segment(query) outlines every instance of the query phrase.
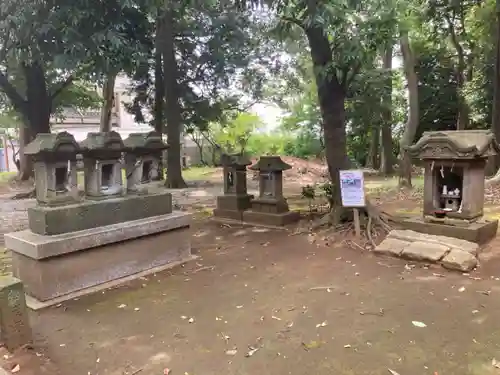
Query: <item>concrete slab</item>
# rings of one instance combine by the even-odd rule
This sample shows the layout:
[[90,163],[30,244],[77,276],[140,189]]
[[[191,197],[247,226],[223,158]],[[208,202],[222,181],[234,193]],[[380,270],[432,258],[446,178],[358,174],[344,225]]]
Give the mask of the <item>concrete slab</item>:
[[191,232],[189,227],[177,229],[93,248],[69,253],[59,256],[40,259],[35,259],[16,252],[12,252],[12,267],[13,275],[22,280],[26,293],[41,301],[46,301],[88,288],[96,286],[142,272],[149,271],[157,267],[164,266],[177,262],[183,262],[191,259]]
[[498,220],[490,221],[485,220],[472,223],[466,227],[449,225],[438,223],[430,223],[426,222],[421,218],[410,218],[402,221],[401,226],[405,229],[409,229],[418,232],[434,235],[438,235],[457,238],[476,243],[480,245],[488,242],[496,236],[498,225]]
[[453,249],[442,259],[441,263],[443,267],[448,269],[461,271],[464,272],[470,271],[476,267],[478,263],[477,258],[473,255],[467,252]]
[[388,237],[381,242],[373,251],[376,254],[395,256],[400,256],[403,251],[405,247],[410,246],[411,242],[393,238]]
[[153,268],[111,281],[77,291],[58,297],[44,301],[41,301],[29,295],[26,295],[26,306],[32,310],[37,311],[52,306],[77,298],[79,298],[108,289],[113,288],[125,283],[153,274],[162,272],[181,265],[187,262],[200,258],[195,255],[191,255],[190,257],[181,261],[172,262],[168,264]]
[[449,247],[442,245],[427,242],[419,241],[415,241],[405,248],[401,255],[406,258],[413,260],[424,261],[436,262],[443,258],[449,251]]
[[115,224],[122,222],[136,220],[144,218],[167,214],[172,212],[172,196],[168,191],[164,190],[142,195],[129,195],[99,201],[89,200],[75,204],[51,207],[49,206],[36,206],[28,210],[29,228],[35,233],[43,235],[55,235]]
[[34,233],[29,230],[10,233],[5,235],[5,246],[14,252],[33,259],[43,259],[101,246],[108,244],[154,234],[188,226],[190,225],[192,218],[192,214],[181,211],[175,211],[170,214],[162,215],[95,228],[74,232],[50,236],[46,236]]

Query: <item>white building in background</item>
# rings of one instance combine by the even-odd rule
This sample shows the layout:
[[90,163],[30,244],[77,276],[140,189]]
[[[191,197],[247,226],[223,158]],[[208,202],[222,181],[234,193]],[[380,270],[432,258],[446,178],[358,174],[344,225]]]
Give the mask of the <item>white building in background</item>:
[[[127,111],[125,104],[132,104],[133,98],[128,92],[128,79],[119,76],[116,81],[114,99],[114,105],[112,111],[111,125],[113,130],[119,133],[123,139],[128,137],[129,133],[144,132],[148,132],[154,130],[150,125],[135,123],[134,116]],[[71,108],[64,110],[62,119],[53,119],[51,126],[52,132],[57,132],[66,131],[72,134],[78,142],[84,140],[89,132],[98,132],[100,124],[100,109],[81,111]]]

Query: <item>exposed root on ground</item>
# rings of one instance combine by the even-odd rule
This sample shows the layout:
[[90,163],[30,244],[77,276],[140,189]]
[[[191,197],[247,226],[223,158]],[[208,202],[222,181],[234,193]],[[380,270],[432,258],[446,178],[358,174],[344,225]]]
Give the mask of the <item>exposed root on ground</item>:
[[[367,242],[372,248],[376,247],[375,239],[381,235],[386,234],[392,230],[394,225],[400,222],[401,218],[396,217],[382,210],[377,206],[368,201],[365,207],[359,209],[360,213],[360,222],[361,230],[366,238]],[[314,222],[309,228],[309,230],[317,230],[323,227],[327,227],[337,233],[342,233],[355,230],[353,222],[353,210],[342,207],[337,207]],[[363,249],[367,248],[366,244],[361,246],[353,241],[349,241],[349,245]]]
[[16,194],[11,198],[12,200],[31,199],[36,197],[36,190],[34,187],[32,190],[25,192],[21,192]]
[[485,180],[487,186],[490,185],[496,184],[500,183],[500,169],[499,169],[496,174],[492,177],[488,179]]

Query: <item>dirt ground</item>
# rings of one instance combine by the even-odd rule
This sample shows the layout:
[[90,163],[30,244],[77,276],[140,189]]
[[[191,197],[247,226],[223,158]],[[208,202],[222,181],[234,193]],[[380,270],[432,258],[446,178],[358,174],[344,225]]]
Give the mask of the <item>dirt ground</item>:
[[[164,374],[168,368],[171,374],[239,374],[243,375],[264,374],[390,374],[389,369],[403,375],[440,374],[499,374],[500,370],[492,366],[492,359],[500,357],[500,321],[497,317],[500,306],[500,259],[495,255],[480,269],[470,275],[446,272],[442,269],[390,258],[381,258],[347,247],[340,237],[313,242],[308,235],[293,235],[280,231],[256,231],[251,228],[221,228],[211,222],[194,228],[193,247],[201,258],[182,267],[128,284],[120,288],[93,295],[33,314],[32,321],[37,340],[34,350],[43,358],[49,357],[62,374],[83,375]],[[15,357],[8,360],[11,369],[17,363]]]
[[[222,375],[288,374],[343,375],[377,374],[402,375],[479,375],[500,374],[500,321],[497,317],[500,305],[500,239],[493,241],[481,256],[481,266],[470,275],[445,271],[438,266],[415,264],[394,258],[381,258],[350,244],[351,236],[343,232],[312,235],[247,227],[223,227],[204,219],[221,187],[213,184],[196,186],[176,192],[173,199],[180,208],[195,209],[197,213],[192,235],[192,246],[199,258],[180,267],[129,283],[118,288],[88,296],[31,314],[35,340],[33,347],[24,348],[11,356],[0,350],[0,365],[21,375],[161,375]],[[420,208],[421,192],[417,187],[413,192],[386,190],[386,181],[373,179],[369,182],[371,195],[390,212],[415,213]],[[26,210],[34,200],[10,201],[6,195],[0,202],[3,233],[26,226]],[[288,184],[287,191],[292,208],[306,209],[307,203],[296,196],[300,191],[300,184]],[[497,218],[499,211],[495,191],[486,191],[487,215]],[[0,258],[4,274],[9,272],[10,260],[7,253]]]

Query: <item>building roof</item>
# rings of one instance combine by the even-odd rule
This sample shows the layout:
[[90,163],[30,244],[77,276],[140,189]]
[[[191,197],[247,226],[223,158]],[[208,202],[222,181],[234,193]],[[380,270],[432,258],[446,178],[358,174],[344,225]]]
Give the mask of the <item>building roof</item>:
[[464,159],[485,158],[495,155],[500,152],[500,148],[492,132],[487,130],[465,130],[461,131],[436,131],[424,132],[422,136],[417,143],[407,148],[412,157],[417,157],[421,159]]
[[80,147],[82,151],[103,150],[103,149],[110,150],[119,150],[124,148],[124,144],[121,138],[120,134],[114,131],[108,132],[92,132],[88,133],[86,139],[80,142]]

